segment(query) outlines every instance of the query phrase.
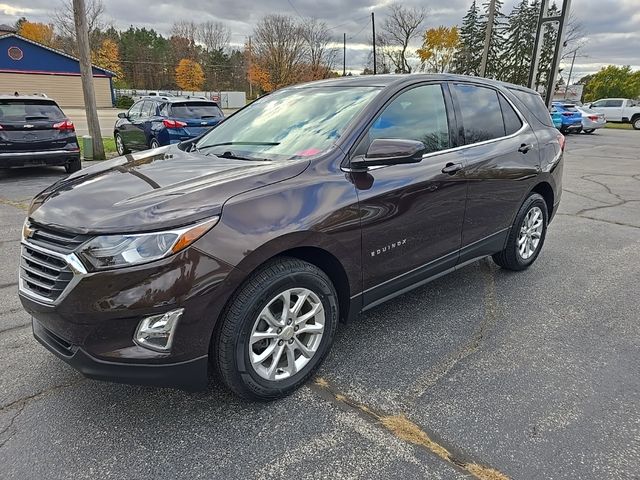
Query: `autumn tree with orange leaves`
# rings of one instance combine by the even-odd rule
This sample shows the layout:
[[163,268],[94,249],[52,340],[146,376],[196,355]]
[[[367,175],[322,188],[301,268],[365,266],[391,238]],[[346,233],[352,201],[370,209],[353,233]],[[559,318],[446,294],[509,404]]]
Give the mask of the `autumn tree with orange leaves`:
[[120,59],[119,48],[117,43],[111,39],[107,38],[102,43],[96,52],[92,52],[92,61],[97,65],[113,72],[116,74],[116,80],[122,80],[123,74]]
[[53,25],[35,22],[24,21],[20,25],[18,32],[21,36],[50,47],[55,47],[55,34]]
[[205,79],[204,73],[201,65],[194,60],[183,58],[179,63],[175,70],[175,75],[176,83],[181,90],[188,91],[198,91],[203,87]]
[[422,47],[417,50],[422,65],[422,69],[430,72],[439,73],[449,72],[453,67],[455,55],[459,47],[460,39],[457,26],[450,27],[438,26],[440,27],[428,29],[424,34]]

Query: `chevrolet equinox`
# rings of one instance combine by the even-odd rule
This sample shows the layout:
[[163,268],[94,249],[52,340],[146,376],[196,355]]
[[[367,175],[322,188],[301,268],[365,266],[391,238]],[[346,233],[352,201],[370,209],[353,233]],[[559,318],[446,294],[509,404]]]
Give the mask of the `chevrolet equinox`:
[[503,269],[524,270],[537,259],[560,200],[564,142],[539,95],[523,87],[470,77],[447,75],[383,75],[325,80],[281,89],[252,102],[200,137],[178,144],[130,154],[81,170],[49,187],[33,199],[23,230],[19,284],[21,302],[33,318],[33,334],[46,348],[90,378],[200,390],[207,385],[209,364],[232,391],[248,399],[274,399],[293,391],[311,377],[329,351],[339,322],[356,318],[362,312],[444,274],[490,255]]

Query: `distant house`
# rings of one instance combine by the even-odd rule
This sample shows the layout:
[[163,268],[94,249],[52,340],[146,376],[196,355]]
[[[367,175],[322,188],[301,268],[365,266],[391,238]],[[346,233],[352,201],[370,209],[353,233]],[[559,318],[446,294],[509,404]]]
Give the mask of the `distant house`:
[[[55,100],[63,107],[84,107],[84,100],[81,82],[79,60],[65,53],[20,36],[10,30],[16,30],[11,27],[4,25],[0,25],[0,93],[12,93],[17,92],[24,94],[43,93]],[[113,107],[114,98],[112,80],[114,73],[108,70],[93,66],[94,85],[97,107]]]
[[17,29],[14,27],[4,24],[0,24],[0,36],[11,33],[17,33]]

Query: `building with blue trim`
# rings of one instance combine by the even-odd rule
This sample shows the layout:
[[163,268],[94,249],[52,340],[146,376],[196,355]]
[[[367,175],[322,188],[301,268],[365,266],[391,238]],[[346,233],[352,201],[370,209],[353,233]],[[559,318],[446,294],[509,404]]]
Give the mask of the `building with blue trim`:
[[[23,94],[43,93],[54,100],[63,107],[84,107],[84,100],[81,81],[79,60],[65,53],[25,38],[11,32],[0,33],[0,93],[7,93],[12,94],[16,92]],[[94,86],[98,108],[112,107],[114,100],[113,85],[112,80],[115,74],[108,70],[93,66]]]

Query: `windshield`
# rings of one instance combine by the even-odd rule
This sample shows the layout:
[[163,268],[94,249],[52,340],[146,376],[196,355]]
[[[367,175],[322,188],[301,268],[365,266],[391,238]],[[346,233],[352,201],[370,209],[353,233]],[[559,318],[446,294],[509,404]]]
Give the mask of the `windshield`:
[[54,120],[63,119],[64,115],[56,104],[50,101],[30,100],[21,99],[19,100],[0,100],[0,121],[5,122],[23,122],[33,120]]
[[206,154],[254,159],[288,159],[309,157],[327,151],[344,132],[349,123],[376,95],[380,89],[376,87],[311,87],[285,89],[259,99],[245,109],[228,118],[206,135],[194,147]]
[[187,103],[175,103],[171,105],[171,112],[173,116],[183,118],[194,118],[199,119],[204,118],[223,117],[222,113],[217,104],[210,102],[189,102]]

